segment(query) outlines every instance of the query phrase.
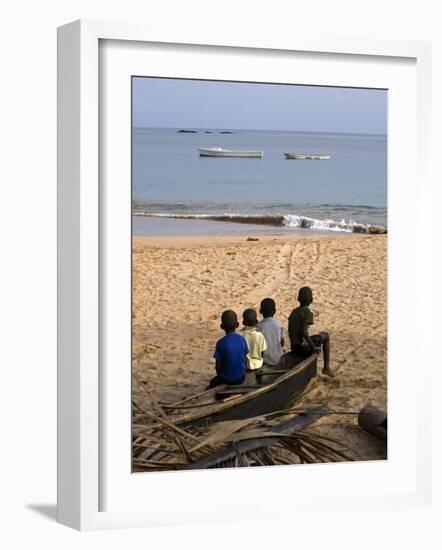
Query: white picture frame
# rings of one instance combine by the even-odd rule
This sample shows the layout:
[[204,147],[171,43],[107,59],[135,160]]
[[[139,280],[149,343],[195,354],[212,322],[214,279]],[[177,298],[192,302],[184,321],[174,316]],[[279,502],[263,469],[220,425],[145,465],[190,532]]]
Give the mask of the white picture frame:
[[[100,45],[105,41],[124,41],[126,49],[139,44],[166,44],[173,48],[179,62],[180,51],[196,46],[205,46],[208,56],[213,48],[227,48],[231,57],[247,51],[264,55],[268,52],[284,57],[287,53],[294,52],[336,56],[365,56],[382,59],[411,59],[416,65],[418,126],[416,134],[419,190],[419,231],[415,236],[419,265],[411,280],[424,290],[431,286],[431,244],[430,221],[425,205],[430,204],[432,191],[427,168],[431,106],[427,96],[430,73],[430,44],[425,42],[360,39],[347,37],[315,38],[283,38],[270,44],[259,38],[254,43],[228,40],[211,43],[203,35],[188,37],[185,32],[164,36],[142,26],[115,22],[77,21],[59,28],[58,37],[58,290],[58,522],[81,530],[221,520],[227,521],[238,516],[238,509],[220,514],[219,509],[209,510],[196,500],[188,509],[167,510],[166,503],[156,509],[131,506],[126,503],[104,510],[101,486],[106,478],[103,468],[103,453],[108,447],[103,441],[103,418],[107,396],[101,383],[103,360],[100,345],[103,317],[102,305],[106,292],[101,283],[103,275],[102,231],[107,228],[99,220],[104,207],[100,175],[100,116],[104,108],[100,103]],[[417,402],[415,419],[416,426],[415,489],[379,494],[336,496],[338,511],[345,512],[357,503],[363,510],[427,507],[431,499],[430,434],[426,420],[429,416],[430,402],[423,394],[430,377],[430,363],[423,361],[421,377],[413,386]],[[294,497],[283,495],[280,499],[293,508],[302,505],[305,514],[328,505],[323,497],[294,502]],[[252,485],[258,470],[253,472],[223,472]],[[258,517],[265,498],[265,490],[262,502],[256,502],[251,515],[244,509],[240,517]],[[189,472],[191,483],[198,485],[208,472]],[[161,477],[144,478],[157,492],[161,490]],[[417,307],[428,312],[428,305],[421,290],[417,298]],[[327,466],[336,477],[341,475],[343,465]],[[174,478],[174,483],[179,486],[177,474],[162,474]],[[278,474],[268,473],[276,481]]]

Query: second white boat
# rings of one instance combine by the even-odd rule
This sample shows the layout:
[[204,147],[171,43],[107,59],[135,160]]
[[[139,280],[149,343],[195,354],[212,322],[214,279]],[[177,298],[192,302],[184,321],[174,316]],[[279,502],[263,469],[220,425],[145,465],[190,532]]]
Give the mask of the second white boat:
[[286,159],[293,160],[329,160],[331,155],[311,154],[312,155],[302,154],[288,153],[284,153]]

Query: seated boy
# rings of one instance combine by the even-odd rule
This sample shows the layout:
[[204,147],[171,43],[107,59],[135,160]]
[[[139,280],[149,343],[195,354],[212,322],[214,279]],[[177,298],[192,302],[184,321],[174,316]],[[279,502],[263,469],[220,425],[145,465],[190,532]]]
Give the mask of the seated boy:
[[240,332],[247,343],[249,351],[247,357],[247,369],[249,372],[259,370],[263,365],[263,354],[267,348],[267,347],[264,335],[260,332],[258,332],[256,327],[257,323],[257,312],[253,309],[246,309],[243,313],[243,327]]
[[323,374],[333,377],[334,375],[330,368],[329,362],[330,358],[330,341],[328,333],[324,332],[310,336],[309,333],[309,325],[313,324],[313,313],[309,307],[313,300],[313,294],[310,287],[302,287],[298,293],[298,299],[300,306],[293,310],[289,317],[288,329],[291,346],[291,350],[302,357],[307,357],[313,353],[320,352],[322,346],[324,363]]
[[267,348],[264,352],[263,356],[264,364],[270,366],[275,366],[279,361],[284,352],[283,350],[284,344],[284,330],[282,324],[277,320],[273,318],[276,312],[276,308],[275,301],[270,298],[266,298],[261,301],[260,308],[260,314],[264,317],[257,325],[258,331],[262,332],[265,338]]
[[226,332],[225,336],[217,341],[214,356],[216,363],[216,376],[210,380],[208,388],[212,388],[222,384],[226,384],[231,385],[240,384],[244,381],[246,369],[246,357],[249,351],[248,347],[244,338],[235,332],[236,329],[239,325],[236,313],[231,310],[225,310],[221,317],[221,328]]

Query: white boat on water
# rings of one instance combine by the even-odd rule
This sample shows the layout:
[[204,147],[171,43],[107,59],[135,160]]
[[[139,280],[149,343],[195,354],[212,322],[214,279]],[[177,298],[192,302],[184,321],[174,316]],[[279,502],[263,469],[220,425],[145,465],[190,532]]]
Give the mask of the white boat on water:
[[293,160],[328,160],[330,159],[330,155],[315,154],[302,154],[288,153],[284,153],[286,159]]
[[263,158],[264,153],[261,151],[237,151],[227,150],[220,147],[214,147],[210,148],[198,148],[199,155],[203,157],[222,157],[245,158]]

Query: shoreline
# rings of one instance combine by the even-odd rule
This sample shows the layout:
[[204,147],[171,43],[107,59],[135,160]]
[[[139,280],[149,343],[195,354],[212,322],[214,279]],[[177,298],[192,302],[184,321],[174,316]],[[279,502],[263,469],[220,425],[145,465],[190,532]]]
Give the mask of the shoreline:
[[387,226],[376,223],[362,223],[351,221],[347,222],[343,219],[339,222],[330,218],[318,219],[302,215],[266,215],[226,214],[222,215],[164,214],[159,213],[145,214],[132,212],[132,231],[134,235],[140,236],[213,235],[219,236],[228,235],[246,235],[251,233],[277,235],[318,235],[327,234],[331,235],[346,234],[388,234]]
[[219,245],[228,245],[235,244],[252,245],[260,243],[274,243],[289,242],[303,240],[332,240],[337,239],[354,240],[358,241],[362,239],[387,239],[387,234],[381,234],[380,235],[372,234],[347,233],[343,232],[336,233],[319,231],[313,232],[306,230],[299,230],[303,232],[294,234],[260,233],[249,232],[243,235],[179,235],[175,236],[163,235],[153,236],[137,235],[133,235],[132,239],[133,245],[142,245],[163,248],[180,248],[204,246]]

